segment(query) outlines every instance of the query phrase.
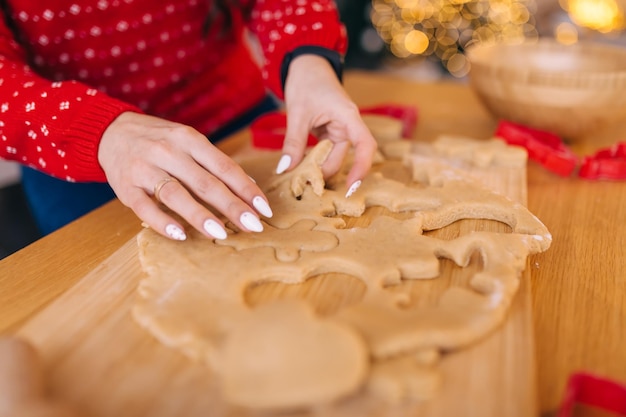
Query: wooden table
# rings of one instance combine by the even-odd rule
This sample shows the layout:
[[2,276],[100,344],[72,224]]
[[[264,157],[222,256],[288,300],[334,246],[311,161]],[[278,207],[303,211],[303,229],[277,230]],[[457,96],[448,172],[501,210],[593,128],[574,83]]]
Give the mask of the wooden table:
[[[538,372],[539,402],[542,414],[551,415],[558,407],[568,375],[576,371],[587,371],[626,382],[626,214],[626,183],[585,181],[573,178],[560,178],[532,162],[528,166],[528,206],[549,227],[555,239],[549,251],[531,258],[536,349]],[[62,229],[34,243],[0,262],[0,332],[9,334],[68,289],[135,235],[141,228],[140,222],[131,211],[116,200]],[[344,84],[358,105],[365,106],[390,102],[419,106],[420,116],[416,138],[430,141],[441,133],[454,133],[481,138],[489,138],[497,123],[479,103],[466,84],[449,82],[421,84],[377,74],[349,72]],[[575,151],[582,154],[621,138],[615,133],[626,127],[626,121],[620,126],[612,126],[592,138],[573,145]],[[230,154],[248,143],[248,132],[241,132],[221,145]]]

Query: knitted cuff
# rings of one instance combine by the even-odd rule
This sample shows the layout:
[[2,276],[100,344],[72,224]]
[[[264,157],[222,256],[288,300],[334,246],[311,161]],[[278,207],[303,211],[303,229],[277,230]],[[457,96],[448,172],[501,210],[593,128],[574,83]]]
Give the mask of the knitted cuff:
[[86,105],[81,115],[72,122],[66,133],[66,142],[72,145],[67,147],[68,157],[73,159],[72,166],[67,174],[77,182],[106,182],[106,176],[97,159],[99,143],[103,133],[113,120],[126,111],[131,111],[139,113],[144,113],[139,108],[111,98],[98,100]]

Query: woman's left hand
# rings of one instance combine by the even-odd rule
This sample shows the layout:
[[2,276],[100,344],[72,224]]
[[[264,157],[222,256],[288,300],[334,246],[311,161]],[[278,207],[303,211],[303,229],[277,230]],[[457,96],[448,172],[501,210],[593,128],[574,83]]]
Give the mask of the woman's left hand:
[[358,108],[347,94],[329,63],[325,58],[313,54],[297,56],[290,64],[285,86],[285,99],[287,118],[287,127],[282,156],[276,171],[281,173],[297,165],[304,156],[308,134],[312,132],[320,139],[329,139],[334,145],[322,168],[325,177],[333,176],[339,170],[348,151],[354,146],[354,161],[346,180],[349,189],[353,191],[370,169],[377,146],[376,141],[362,119]]

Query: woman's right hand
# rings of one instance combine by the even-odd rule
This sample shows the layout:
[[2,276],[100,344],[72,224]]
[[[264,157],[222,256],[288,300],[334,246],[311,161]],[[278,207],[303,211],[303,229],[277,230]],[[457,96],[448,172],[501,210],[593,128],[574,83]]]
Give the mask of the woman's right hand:
[[132,209],[140,219],[162,235],[178,240],[184,240],[186,235],[180,222],[170,215],[152,198],[156,192],[161,203],[177,213],[191,225],[209,238],[225,239],[227,235],[223,222],[202,203],[206,203],[224,215],[243,231],[259,232],[264,230],[258,214],[271,218],[272,213],[265,195],[255,183],[238,164],[218,149],[202,134],[190,127],[155,117],[132,112],[124,112],[105,130],[99,146],[98,159],[107,176],[107,180],[121,202]]

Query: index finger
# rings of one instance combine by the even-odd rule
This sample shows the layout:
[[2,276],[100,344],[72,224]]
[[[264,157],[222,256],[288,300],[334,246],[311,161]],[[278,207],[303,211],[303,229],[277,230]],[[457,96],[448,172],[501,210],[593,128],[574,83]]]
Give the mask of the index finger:
[[244,200],[249,201],[255,196],[260,195],[264,195],[263,192],[253,179],[249,176],[239,164],[229,156],[217,148],[214,148],[210,157],[197,159],[202,166],[218,178],[234,193]]
[[[206,142],[210,147],[196,150],[193,154],[194,160],[202,167],[217,178],[235,195],[247,204],[254,208],[261,214],[267,217],[273,216],[271,210],[267,204],[267,198],[262,190],[250,176],[248,176],[241,166],[230,157],[218,148]],[[201,195],[209,195],[210,191],[201,186],[200,182],[194,183],[194,191]],[[188,170],[192,167],[187,167]]]

